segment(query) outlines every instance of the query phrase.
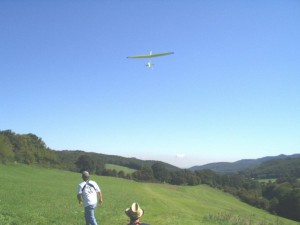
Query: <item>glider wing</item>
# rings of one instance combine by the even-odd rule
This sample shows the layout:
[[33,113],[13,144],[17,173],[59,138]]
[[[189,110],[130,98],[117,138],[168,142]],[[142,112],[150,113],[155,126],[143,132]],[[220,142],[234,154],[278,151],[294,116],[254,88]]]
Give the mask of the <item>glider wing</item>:
[[164,53],[154,54],[143,55],[129,56],[126,58],[150,58],[162,56],[173,54],[175,53],[173,52],[168,52]]

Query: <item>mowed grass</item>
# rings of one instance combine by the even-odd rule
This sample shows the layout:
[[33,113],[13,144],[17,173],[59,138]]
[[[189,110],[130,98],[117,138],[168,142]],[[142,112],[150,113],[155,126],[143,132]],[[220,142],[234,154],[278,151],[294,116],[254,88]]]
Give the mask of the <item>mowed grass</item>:
[[125,174],[130,174],[136,171],[135,169],[131,169],[126,167],[121,166],[112,164],[105,164],[105,168],[107,169],[116,170],[117,172],[122,171],[124,171]]
[[267,183],[271,182],[272,183],[276,182],[276,179],[257,179],[256,181],[260,182],[261,183]]
[[[277,217],[243,203],[230,195],[203,185],[191,187],[179,186],[175,186],[164,184],[140,183],[124,179],[110,177],[92,176],[91,179],[96,181],[102,190],[104,202],[102,206],[98,206],[95,211],[96,217],[99,223],[103,225],[117,224],[124,225],[128,223],[128,219],[124,212],[125,209],[130,206],[132,202],[138,202],[145,211],[142,220],[153,225],[195,225],[199,224],[214,225],[218,224],[227,225],[269,225],[273,224],[288,225],[295,225],[299,223]],[[76,199],[77,184],[81,181],[81,174],[60,170],[43,168],[21,165],[0,165],[0,225],[7,225],[17,224],[28,225],[41,225],[45,224],[68,225],[84,224],[83,207],[79,205]]]

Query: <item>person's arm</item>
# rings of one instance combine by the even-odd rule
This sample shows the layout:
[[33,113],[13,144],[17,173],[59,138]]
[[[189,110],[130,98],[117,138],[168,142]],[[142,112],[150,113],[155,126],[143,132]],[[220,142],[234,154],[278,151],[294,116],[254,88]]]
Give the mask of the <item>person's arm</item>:
[[97,194],[99,199],[99,203],[101,206],[103,202],[101,190],[100,192],[97,192]]
[[82,202],[82,194],[77,194],[77,198],[80,205]]
[[93,181],[93,184],[99,200],[98,200],[100,205],[104,204],[103,203],[102,193],[100,188],[97,183]]

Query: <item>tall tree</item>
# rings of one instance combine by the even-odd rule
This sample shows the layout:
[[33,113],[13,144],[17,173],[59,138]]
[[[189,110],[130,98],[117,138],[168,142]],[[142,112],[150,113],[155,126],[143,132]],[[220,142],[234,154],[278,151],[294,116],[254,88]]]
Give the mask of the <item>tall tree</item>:
[[162,182],[168,182],[169,180],[169,172],[162,163],[156,163],[152,165],[152,169],[154,178],[159,181]]
[[8,141],[7,143],[5,136],[4,138],[4,135],[0,134],[0,159],[2,163],[7,163],[5,162],[13,161],[14,159],[14,152],[12,150],[11,146]]
[[95,162],[92,158],[91,156],[87,155],[80,155],[78,159],[75,164],[76,164],[77,167],[80,172],[85,171],[85,170],[91,172],[89,173],[94,173],[96,168]]

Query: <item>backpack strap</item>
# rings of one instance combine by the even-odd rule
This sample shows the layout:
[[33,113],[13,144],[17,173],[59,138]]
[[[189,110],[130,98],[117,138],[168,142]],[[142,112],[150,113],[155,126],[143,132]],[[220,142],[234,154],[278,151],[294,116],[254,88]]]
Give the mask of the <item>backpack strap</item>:
[[92,187],[92,189],[93,187],[96,192],[96,187],[95,189],[94,185],[91,184],[87,181],[85,185],[83,187],[81,191],[83,192],[87,185]]

